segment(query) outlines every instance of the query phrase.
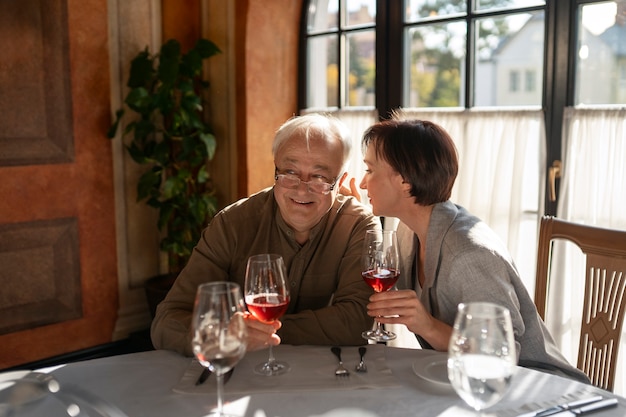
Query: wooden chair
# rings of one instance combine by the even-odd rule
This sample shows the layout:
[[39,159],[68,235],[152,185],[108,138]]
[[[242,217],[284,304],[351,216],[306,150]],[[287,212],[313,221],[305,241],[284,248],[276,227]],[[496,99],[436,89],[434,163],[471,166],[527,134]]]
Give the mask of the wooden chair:
[[544,216],[541,221],[538,248],[535,296],[535,303],[540,316],[545,320],[545,316],[552,246],[552,241],[556,239],[564,239],[572,242],[578,246],[586,257],[585,289],[581,331],[577,367],[588,375],[594,385],[609,391],[613,391],[620,339],[626,306],[626,231],[614,230],[578,224],[558,219],[551,216]]

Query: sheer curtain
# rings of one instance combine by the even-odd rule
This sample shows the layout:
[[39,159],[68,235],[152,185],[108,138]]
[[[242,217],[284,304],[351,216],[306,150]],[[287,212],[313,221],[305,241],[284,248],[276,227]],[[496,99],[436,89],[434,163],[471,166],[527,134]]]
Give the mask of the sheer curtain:
[[[455,141],[459,153],[460,171],[453,190],[452,200],[463,206],[489,224],[507,245],[531,294],[534,290],[537,229],[540,210],[541,185],[544,174],[544,139],[543,112],[539,110],[509,110],[505,111],[477,110],[452,110],[421,111],[404,109],[398,112],[398,118],[430,120],[443,126]],[[353,132],[354,153],[349,168],[350,174],[360,181],[364,172],[360,142],[363,132],[378,119],[375,111],[339,111],[332,114],[346,123]],[[407,347],[418,347],[414,336],[398,326],[391,326],[401,336],[389,345]],[[396,219],[386,219],[385,227],[395,227]]]
[[455,141],[459,155],[460,170],[452,194],[451,200],[464,207],[487,223],[506,244],[530,293],[534,291],[537,231],[545,163],[543,111],[539,110],[501,110],[421,111],[403,110],[399,117],[430,120],[444,127]]
[[[571,221],[617,229],[626,229],[626,109],[585,109],[567,108],[564,115],[563,144],[564,152],[559,204],[557,212],[558,217]],[[576,364],[581,317],[580,308],[570,308],[580,305],[584,290],[583,286],[573,286],[571,282],[581,282],[584,278],[584,258],[581,252],[571,244],[562,243],[554,246],[551,296],[548,300],[547,322],[551,331],[570,363]],[[626,332],[622,332],[616,376],[615,393],[626,395]]]

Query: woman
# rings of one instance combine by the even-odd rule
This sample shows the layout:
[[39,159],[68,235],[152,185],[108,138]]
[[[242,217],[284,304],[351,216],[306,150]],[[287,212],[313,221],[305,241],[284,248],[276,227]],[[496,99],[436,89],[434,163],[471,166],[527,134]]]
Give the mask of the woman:
[[430,121],[411,121],[389,120],[372,125],[364,134],[363,144],[367,169],[359,187],[366,190],[375,215],[397,217],[400,221],[398,232],[404,264],[402,286],[409,289],[372,294],[367,313],[382,323],[402,323],[416,335],[422,347],[443,351],[447,349],[458,304],[462,302],[485,301],[493,302],[507,307],[511,313],[520,365],[563,375],[585,382],[589,382],[585,374],[569,364],[559,351],[540,318],[533,303],[505,246],[487,225],[464,209],[449,200],[458,169],[457,153],[453,141],[444,129]]

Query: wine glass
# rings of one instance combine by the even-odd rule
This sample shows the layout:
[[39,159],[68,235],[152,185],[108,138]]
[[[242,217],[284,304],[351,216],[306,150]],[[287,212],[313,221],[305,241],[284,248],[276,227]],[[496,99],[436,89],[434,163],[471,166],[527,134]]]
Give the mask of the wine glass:
[[193,332],[192,347],[194,354],[201,364],[206,367],[216,375],[217,391],[217,408],[214,415],[218,417],[225,416],[223,409],[223,376],[237,364],[246,352],[247,338],[247,329],[244,319],[245,306],[242,297],[239,284],[229,282],[213,282],[200,285],[197,290],[192,319]]
[[[249,312],[261,322],[270,323],[280,318],[287,310],[290,298],[288,289],[286,268],[282,256],[275,254],[260,254],[251,256],[248,260],[245,279],[244,294],[246,304]],[[273,355],[272,346],[269,345],[269,357],[267,361],[255,367],[255,372],[262,375],[270,376],[282,374],[289,371],[289,364],[276,360]]]
[[[396,231],[367,230],[365,237],[362,256],[362,264],[363,270],[362,275],[365,282],[377,292],[383,292],[388,290],[393,287],[399,278],[400,274],[400,263],[399,249]],[[392,340],[396,338],[396,334],[390,331],[385,330],[380,322],[376,321],[375,329],[366,331],[362,333],[363,338],[379,342],[384,342]]]
[[459,304],[452,335],[449,343],[447,368],[449,380],[460,397],[480,415],[483,410],[496,404],[504,395],[508,389],[517,363],[516,349],[510,313],[507,308],[492,303],[482,302]]

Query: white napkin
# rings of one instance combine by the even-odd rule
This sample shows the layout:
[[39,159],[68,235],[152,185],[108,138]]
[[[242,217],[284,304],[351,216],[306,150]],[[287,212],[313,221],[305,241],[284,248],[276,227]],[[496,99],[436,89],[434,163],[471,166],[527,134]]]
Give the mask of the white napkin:
[[[268,349],[249,353],[236,365],[234,373],[224,389],[225,394],[233,393],[242,394],[253,392],[284,392],[322,390],[349,390],[400,386],[399,382],[392,374],[385,361],[385,345],[368,345],[364,359],[368,369],[368,373],[358,373],[353,369],[359,361],[358,347],[342,347],[342,357],[344,365],[350,370],[350,377],[335,377],[334,371],[338,364],[338,360],[327,346],[300,346],[280,345],[273,348],[275,359],[290,364],[290,370],[285,374],[274,376],[264,376],[254,373],[254,367],[268,359]],[[200,386],[194,385],[203,369],[196,360],[192,360],[181,380],[173,388],[174,392],[205,395],[216,390],[216,378],[213,374]]]

